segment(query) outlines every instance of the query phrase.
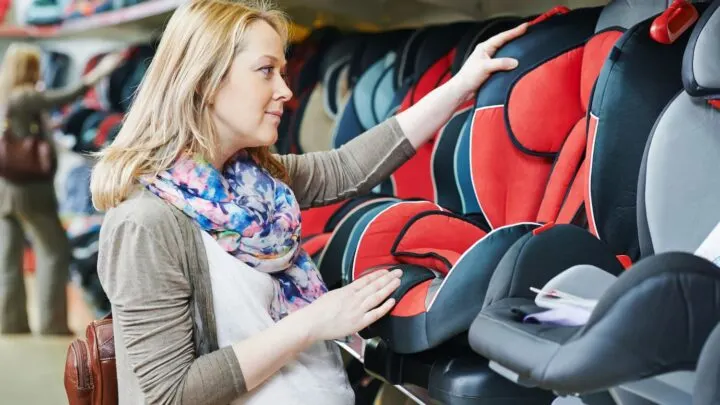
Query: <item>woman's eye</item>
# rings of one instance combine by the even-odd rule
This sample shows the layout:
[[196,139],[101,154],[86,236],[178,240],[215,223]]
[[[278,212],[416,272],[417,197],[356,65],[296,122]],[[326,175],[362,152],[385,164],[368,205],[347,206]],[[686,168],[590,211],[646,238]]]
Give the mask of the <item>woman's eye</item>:
[[272,74],[273,70],[273,67],[269,66],[265,66],[267,67],[263,67],[259,70],[267,77],[268,77]]

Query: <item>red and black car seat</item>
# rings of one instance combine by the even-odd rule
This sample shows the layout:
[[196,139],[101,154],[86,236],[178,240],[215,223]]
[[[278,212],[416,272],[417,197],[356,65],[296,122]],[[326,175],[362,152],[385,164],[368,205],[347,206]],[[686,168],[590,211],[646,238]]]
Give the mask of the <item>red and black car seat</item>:
[[[434,143],[431,158],[431,164],[432,170],[430,174],[433,188],[434,201],[448,210],[459,213],[463,212],[461,197],[455,178],[455,164],[454,157],[460,136],[474,107],[474,100],[471,100],[459,107],[431,142]],[[523,22],[520,18],[505,17],[483,21],[477,28],[468,32],[460,41],[456,49],[455,56],[451,66],[451,76],[456,75],[462,67],[465,61],[475,49],[477,45],[496,34],[513,28]]]
[[[352,97],[365,90],[362,86],[375,84],[372,94],[368,97],[357,97],[367,101],[361,104],[356,100],[349,102],[345,112],[355,107],[360,107],[352,112],[357,126],[362,126],[361,122],[370,122],[366,125],[373,125],[373,118],[363,118],[361,114],[355,114],[362,108],[372,109],[380,105],[373,113],[378,124],[380,112],[391,113],[393,110],[392,103],[387,100],[398,80],[398,71],[404,72],[408,79],[405,88],[401,88],[396,92],[406,94],[411,87],[407,83],[412,83],[412,69],[418,60],[411,53],[413,49],[418,51],[423,48],[416,43],[422,44],[422,38],[437,31],[438,26],[417,31],[407,41],[398,58],[393,55],[389,55],[394,62],[384,69],[381,64],[372,67],[377,70],[361,77]],[[372,197],[368,196],[363,199],[346,202],[345,212],[353,210],[354,215],[341,221],[342,229],[338,229],[332,236],[332,243],[327,246],[318,260],[325,280],[341,280],[348,283],[352,276],[345,270],[348,266],[340,263],[352,263],[345,258],[349,253],[347,246],[355,246],[347,241],[354,229],[359,229],[357,222],[360,218],[360,212],[365,213],[376,204],[365,204],[365,200]],[[477,43],[518,24],[514,19],[506,18],[477,23],[469,26],[464,36],[459,39],[455,47],[452,71],[457,72],[465,59]],[[440,132],[442,141],[437,145],[448,145],[454,136],[450,132],[458,125],[446,125]],[[377,195],[384,202],[397,200],[388,199],[383,193]],[[367,78],[373,79],[365,84]],[[424,65],[433,65],[426,61]],[[397,97],[398,101],[405,97]]]
[[591,91],[610,49],[622,33],[621,28],[594,32],[601,8],[589,8],[556,15],[530,27],[528,33],[505,46],[496,56],[517,58],[521,65],[513,71],[494,74],[479,91],[470,127],[469,167],[475,196],[481,208],[477,215],[462,216],[454,214],[435,204],[394,204],[371,220],[359,239],[352,264],[352,274],[355,279],[379,267],[407,267],[401,288],[396,293],[398,303],[390,315],[370,327],[365,336],[381,336],[391,349],[400,353],[412,353],[429,349],[466,330],[481,307],[485,289],[498,261],[516,240],[547,222],[571,222],[581,210],[584,193],[581,171],[586,143],[587,113]]
[[[362,93],[372,94],[377,91],[378,77],[370,77],[371,80],[365,80],[366,76],[371,75],[383,58],[407,38],[409,31],[399,30],[378,34],[366,34],[362,36],[359,42],[355,42],[354,52],[347,62],[350,70],[348,79],[354,87],[350,100],[346,105],[342,115],[340,128],[347,134],[359,134],[373,126],[369,124],[366,129],[360,125],[352,126],[347,124],[358,122],[357,113],[369,114],[373,104],[371,101],[359,104],[357,100]],[[331,218],[337,217],[336,211],[345,212],[340,208],[354,206],[363,202],[366,197],[339,202],[326,206],[303,210],[303,227],[302,232],[304,249],[312,256],[316,258],[324,247],[334,227]],[[345,119],[352,116],[352,120]],[[326,75],[330,78],[334,75]]]
[[[412,66],[420,70],[408,80],[404,109],[432,90],[429,84],[440,85],[439,80],[447,80],[449,74],[445,66],[454,54],[452,50],[464,33],[475,24],[469,23],[457,23],[426,29],[421,45],[414,48],[407,38],[409,31],[395,31],[376,35],[365,41],[365,49],[352,60],[350,79],[357,77],[357,85],[341,117],[335,140],[336,147],[341,145],[344,140],[348,141],[382,121],[374,110],[375,102],[373,95],[379,94],[378,89],[380,85],[392,85],[387,81],[383,82],[383,78],[392,72],[392,67],[403,60],[393,60],[390,54],[390,67],[384,67],[382,58],[387,56],[401,43],[406,43],[405,50],[416,49],[418,53]],[[342,206],[338,203],[331,206],[304,211],[303,235],[308,240],[303,246],[311,256],[318,256],[331,236],[325,222]],[[358,74],[362,68],[368,69],[361,78]],[[361,204],[363,200],[352,202],[345,202],[352,205]],[[414,57],[405,51],[402,55],[406,58]],[[409,72],[410,66],[404,65],[402,70]]]
[[[472,29],[477,30],[476,24],[468,23],[456,23],[445,26],[437,27],[437,32],[426,36],[418,50],[414,65],[415,71],[413,84],[404,95],[398,113],[406,110],[432,91],[449,80],[452,76],[452,64],[457,52],[456,48],[463,35]],[[418,148],[415,155],[400,167],[391,175],[392,195],[402,198],[418,198],[431,201],[435,200],[431,177],[431,158],[434,144],[432,140]]]

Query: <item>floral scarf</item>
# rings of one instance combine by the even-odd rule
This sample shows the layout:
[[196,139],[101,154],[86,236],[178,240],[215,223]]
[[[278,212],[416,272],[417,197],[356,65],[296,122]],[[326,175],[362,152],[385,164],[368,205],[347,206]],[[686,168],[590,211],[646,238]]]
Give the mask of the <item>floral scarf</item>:
[[291,189],[285,184],[271,176],[266,170],[258,166],[246,152],[240,152],[228,162],[222,172],[200,157],[183,156],[169,169],[156,176],[150,176],[139,179],[147,189],[184,212],[213,237],[224,250],[256,270],[268,273],[272,276],[275,293],[269,312],[275,321],[312,302],[328,290],[310,256],[301,248],[301,215],[298,203]]

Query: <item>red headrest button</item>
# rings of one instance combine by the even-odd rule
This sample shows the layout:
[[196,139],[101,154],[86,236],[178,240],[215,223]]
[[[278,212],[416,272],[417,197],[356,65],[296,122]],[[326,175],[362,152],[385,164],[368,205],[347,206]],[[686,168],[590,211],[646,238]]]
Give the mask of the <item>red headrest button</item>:
[[533,230],[532,233],[535,237],[536,236],[554,227],[556,223],[551,221],[545,224],[540,227]]
[[691,27],[699,18],[699,13],[693,4],[686,0],[675,0],[669,8],[655,19],[651,27],[650,32],[651,37],[657,42],[664,44],[671,44]]
[[534,25],[544,21],[552,17],[557,15],[569,13],[571,11],[568,7],[564,6],[557,6],[552,9],[544,13],[531,21],[528,25]]

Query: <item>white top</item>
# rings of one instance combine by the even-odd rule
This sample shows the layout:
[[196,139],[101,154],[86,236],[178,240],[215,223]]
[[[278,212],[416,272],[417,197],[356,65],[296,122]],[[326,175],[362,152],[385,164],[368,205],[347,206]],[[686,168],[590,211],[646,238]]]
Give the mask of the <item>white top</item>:
[[[275,323],[268,312],[273,294],[273,287],[270,275],[255,270],[228,253],[207,233],[203,231],[203,240],[206,250],[210,273],[219,347],[225,347],[256,334]],[[332,341],[316,343],[260,386],[232,402],[232,405],[245,404],[257,405],[296,404],[331,405],[354,405],[354,393],[348,381],[338,346]]]

